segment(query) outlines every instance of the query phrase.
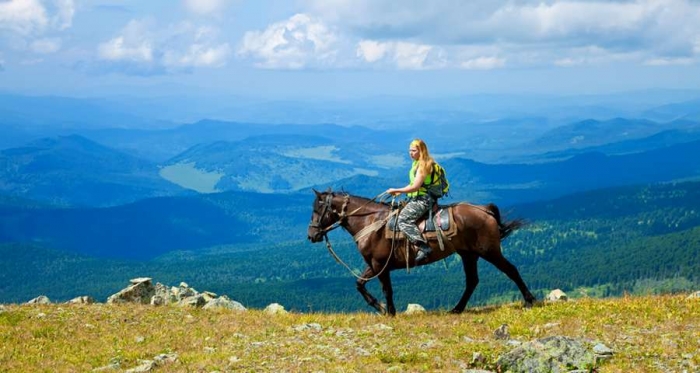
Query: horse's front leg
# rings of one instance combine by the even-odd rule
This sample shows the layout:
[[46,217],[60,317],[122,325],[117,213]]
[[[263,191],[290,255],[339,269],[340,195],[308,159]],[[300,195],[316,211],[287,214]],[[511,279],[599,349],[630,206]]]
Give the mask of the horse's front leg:
[[[387,310],[379,303],[377,299],[368,292],[365,285],[369,280],[375,273],[373,269],[369,265],[363,272],[361,276],[357,279],[356,286],[357,289],[369,305],[371,306],[381,313],[386,315]],[[392,308],[393,306],[393,299],[392,301]]]

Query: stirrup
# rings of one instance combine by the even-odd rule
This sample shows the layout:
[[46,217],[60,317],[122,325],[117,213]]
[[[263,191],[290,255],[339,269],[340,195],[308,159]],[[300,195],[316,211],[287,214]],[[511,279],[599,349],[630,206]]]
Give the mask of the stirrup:
[[419,245],[418,246],[418,251],[415,260],[416,263],[419,263],[425,261],[428,257],[432,250],[428,244],[427,243],[423,243]]

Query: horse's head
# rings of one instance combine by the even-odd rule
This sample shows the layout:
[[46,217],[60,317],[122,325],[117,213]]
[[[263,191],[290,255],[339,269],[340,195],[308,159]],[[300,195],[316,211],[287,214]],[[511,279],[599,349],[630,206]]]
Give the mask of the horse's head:
[[[322,241],[327,232],[334,228],[334,224],[340,221],[343,210],[346,206],[347,202],[340,201],[342,196],[332,192],[329,187],[328,191],[322,192],[314,191],[316,197],[313,203],[311,220],[307,232],[309,240],[314,243]],[[342,207],[338,207],[342,204]]]

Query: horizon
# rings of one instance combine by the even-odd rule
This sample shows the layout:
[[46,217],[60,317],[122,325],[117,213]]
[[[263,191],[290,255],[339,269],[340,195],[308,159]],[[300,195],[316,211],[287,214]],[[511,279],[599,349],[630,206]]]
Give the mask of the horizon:
[[696,91],[700,88],[700,3],[691,0],[629,1],[470,2],[465,3],[449,1],[401,3],[398,7],[387,1],[267,1],[182,0],[176,3],[102,0],[11,0],[0,3],[0,93],[40,96],[99,97],[123,96],[160,98],[175,95],[242,97],[266,100],[350,100],[377,97],[444,97],[470,95],[550,95],[561,96],[602,95],[651,90]]

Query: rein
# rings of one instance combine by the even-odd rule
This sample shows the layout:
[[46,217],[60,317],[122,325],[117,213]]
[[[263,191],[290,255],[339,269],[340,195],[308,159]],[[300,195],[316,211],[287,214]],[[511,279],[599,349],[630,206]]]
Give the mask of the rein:
[[[338,256],[334,250],[328,237],[327,233],[342,225],[347,218],[351,216],[358,216],[357,212],[363,209],[370,203],[385,196],[385,191],[368,201],[356,209],[349,213],[345,213],[350,197],[346,193],[340,212],[337,212],[340,219],[328,227],[322,229],[322,233],[328,250],[337,262],[342,265],[355,277],[359,280],[368,281],[378,277],[387,269],[390,259],[387,260],[382,269],[376,274],[370,277],[364,277],[356,274],[354,270]],[[390,212],[386,218],[377,221],[364,228],[353,237],[356,242],[360,239],[384,225],[394,213]],[[313,227],[320,228],[320,223],[331,205],[333,196],[328,194],[324,203],[324,211],[319,217],[318,223],[309,224]],[[392,241],[391,252],[390,250],[389,258],[393,257],[394,251],[394,241]]]

